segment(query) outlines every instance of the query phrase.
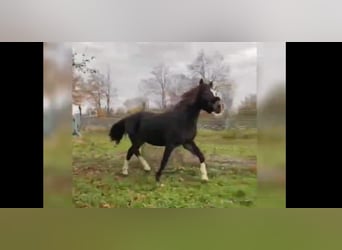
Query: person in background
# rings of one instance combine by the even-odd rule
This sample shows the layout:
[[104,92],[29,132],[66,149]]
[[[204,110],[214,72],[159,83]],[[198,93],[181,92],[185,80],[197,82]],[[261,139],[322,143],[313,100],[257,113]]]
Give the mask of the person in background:
[[75,136],[81,136],[80,130],[81,124],[81,105],[78,106],[79,112],[79,114],[73,114],[73,131],[72,135]]

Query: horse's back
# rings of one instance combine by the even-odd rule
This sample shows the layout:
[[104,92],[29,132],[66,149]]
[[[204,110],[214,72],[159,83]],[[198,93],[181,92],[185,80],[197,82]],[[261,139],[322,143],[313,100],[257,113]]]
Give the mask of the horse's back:
[[154,115],[154,113],[142,111],[130,115],[124,118],[125,122],[126,132],[131,136],[135,136],[139,133],[139,129],[143,119]]

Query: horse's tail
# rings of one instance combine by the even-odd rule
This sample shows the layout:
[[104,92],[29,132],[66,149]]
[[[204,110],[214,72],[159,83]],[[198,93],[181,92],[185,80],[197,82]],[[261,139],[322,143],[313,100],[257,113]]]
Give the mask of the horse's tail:
[[111,140],[116,142],[116,144],[119,144],[124,134],[127,133],[130,135],[136,135],[138,132],[140,125],[140,120],[143,114],[144,113],[140,112],[129,116],[119,121],[113,125],[110,131],[109,135],[111,139]]
[[113,125],[110,130],[109,136],[110,136],[111,141],[115,141],[117,145],[118,144],[119,144],[122,138],[126,131],[125,129],[125,125],[126,119],[123,119]]

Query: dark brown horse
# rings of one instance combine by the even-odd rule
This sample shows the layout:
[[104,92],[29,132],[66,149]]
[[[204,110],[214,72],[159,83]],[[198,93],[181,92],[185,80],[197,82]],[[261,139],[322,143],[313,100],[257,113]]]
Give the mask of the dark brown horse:
[[131,140],[132,145],[128,150],[122,171],[123,175],[128,175],[128,162],[135,153],[147,172],[151,170],[148,164],[139,152],[139,148],[145,143],[165,147],[164,154],[159,169],[156,174],[156,181],[159,182],[164,168],[167,164],[171,152],[177,147],[181,145],[193,154],[197,156],[200,162],[201,179],[208,181],[204,155],[194,142],[197,132],[197,122],[201,109],[209,113],[214,113],[218,114],[222,112],[222,106],[220,98],[215,95],[213,89],[213,83],[205,84],[202,78],[197,86],[182,95],[182,99],[173,109],[160,114],[145,112],[140,112],[129,116],[121,120],[112,126],[109,134],[110,138],[118,144],[126,132]]

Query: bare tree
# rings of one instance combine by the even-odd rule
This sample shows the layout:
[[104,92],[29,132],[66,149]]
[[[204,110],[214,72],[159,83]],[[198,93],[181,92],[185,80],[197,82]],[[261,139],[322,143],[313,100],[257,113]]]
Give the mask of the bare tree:
[[157,95],[161,97],[161,107],[159,108],[165,109],[167,105],[166,104],[166,98],[169,82],[170,84],[170,74],[169,67],[163,63],[162,63],[153,68],[154,69],[150,72],[153,76],[153,77],[146,79],[142,80],[140,87],[140,89],[145,92],[144,93],[145,95],[152,94]]
[[200,50],[197,57],[195,59],[192,63],[188,65],[188,68],[190,72],[194,75],[198,75],[199,77],[204,79],[208,79],[208,69],[210,62],[209,63],[209,58],[205,55],[204,50]]
[[116,97],[117,93],[117,89],[112,86],[111,77],[109,66],[107,68],[107,75],[105,79],[103,88],[104,96],[106,104],[106,112],[108,117],[110,114],[111,108],[111,104],[112,98]]
[[224,58],[224,56],[218,52],[215,52],[211,57],[209,70],[209,79],[210,81],[214,81],[219,83],[223,83],[229,80],[229,77],[230,69],[227,63],[225,63]]
[[96,109],[98,113],[99,114],[102,110],[102,101],[105,97],[106,96],[106,92],[105,77],[100,73],[93,73],[91,75],[86,88],[86,92],[88,96],[88,100],[92,102]]
[[188,65],[188,68],[191,73],[193,77],[197,77],[202,78],[208,81],[223,82],[229,79],[229,67],[224,61],[224,56],[217,52],[211,55],[207,55],[202,49],[192,63]]

